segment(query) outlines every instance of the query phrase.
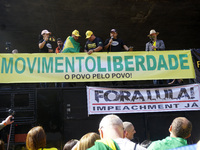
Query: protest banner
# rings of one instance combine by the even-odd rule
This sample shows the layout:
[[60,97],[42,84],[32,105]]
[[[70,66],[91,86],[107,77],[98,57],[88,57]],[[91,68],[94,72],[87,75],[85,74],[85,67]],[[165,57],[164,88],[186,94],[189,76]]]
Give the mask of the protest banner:
[[0,54],[0,83],[18,83],[51,82],[83,82],[106,81],[117,81],[140,80],[168,79],[182,79],[195,78],[195,74],[190,50],[183,50],[181,51],[167,51],[131,52],[111,52],[113,53],[100,52],[89,55],[86,53],[62,53],[54,54],[50,53],[30,54]]
[[157,112],[180,111],[200,110],[200,84],[191,84],[189,85],[178,86],[172,87],[150,88],[146,89],[124,89],[114,88],[92,87],[87,87],[87,94],[88,114],[91,115],[96,114],[131,113]]
[[196,78],[195,83],[200,83],[200,49],[192,49],[191,51],[192,53],[194,66],[196,75]]

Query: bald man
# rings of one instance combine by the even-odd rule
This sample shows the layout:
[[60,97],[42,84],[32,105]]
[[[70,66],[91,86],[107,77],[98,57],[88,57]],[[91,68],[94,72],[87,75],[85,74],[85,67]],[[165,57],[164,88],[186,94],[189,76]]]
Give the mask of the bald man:
[[135,150],[145,150],[145,148],[144,148],[139,145],[137,145],[124,137],[124,133],[123,124],[122,120],[116,115],[108,115],[104,117],[103,118],[99,125],[99,131],[101,139],[96,141],[94,146],[89,149],[90,150],[99,150],[106,149],[127,150],[133,150],[135,147]]
[[148,150],[163,150],[175,148],[180,147],[187,145],[187,140],[185,140],[191,136],[192,126],[192,124],[187,118],[183,117],[177,117],[179,118],[175,118],[169,128],[170,136],[166,137],[165,139],[152,142],[148,148]]
[[124,122],[123,121],[123,125],[125,133],[123,134],[125,134],[125,138],[130,139],[128,140],[132,140],[134,137],[134,133],[135,135],[136,131],[132,123],[130,122],[126,122],[128,121]]

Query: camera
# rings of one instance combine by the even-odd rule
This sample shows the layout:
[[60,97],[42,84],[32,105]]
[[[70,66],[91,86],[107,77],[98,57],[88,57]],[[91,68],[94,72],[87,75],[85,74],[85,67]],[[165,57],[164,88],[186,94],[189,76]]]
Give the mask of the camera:
[[15,116],[13,115],[15,115],[15,111],[11,109],[8,110],[9,115]]

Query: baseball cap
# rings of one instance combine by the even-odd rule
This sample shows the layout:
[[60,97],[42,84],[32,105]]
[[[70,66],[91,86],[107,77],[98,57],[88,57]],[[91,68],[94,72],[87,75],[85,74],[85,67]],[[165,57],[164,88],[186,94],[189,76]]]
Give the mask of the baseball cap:
[[111,32],[117,32],[116,29],[111,29],[110,33]]
[[75,30],[71,33],[74,35],[80,37],[79,32],[78,30]]
[[93,33],[93,32],[89,30],[84,34],[86,35],[86,39],[90,38]]
[[42,30],[41,35],[46,34],[51,34],[51,32],[49,32],[49,31],[45,29],[46,30]]

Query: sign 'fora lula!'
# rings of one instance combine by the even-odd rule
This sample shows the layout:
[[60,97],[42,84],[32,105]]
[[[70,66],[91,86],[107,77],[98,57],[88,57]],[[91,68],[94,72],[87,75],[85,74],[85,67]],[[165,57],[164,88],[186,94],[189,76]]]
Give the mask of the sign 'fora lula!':
[[1,83],[5,83],[42,82],[81,82],[104,81],[115,81],[119,80],[123,81],[130,80],[146,80],[176,78],[195,78],[193,63],[192,65],[191,55],[190,51],[164,51],[160,52],[159,51],[155,52],[119,52],[109,53],[101,52],[90,55],[86,53],[70,53],[66,54],[62,53],[56,54],[0,54],[0,69]]
[[87,87],[87,96],[88,110],[88,114],[102,114],[123,113],[130,113],[153,112],[175,111],[179,111],[200,110],[200,97],[199,93],[200,89],[200,84],[192,84],[190,85],[179,86],[171,87],[152,88],[144,89],[125,89],[115,88],[93,87]]

